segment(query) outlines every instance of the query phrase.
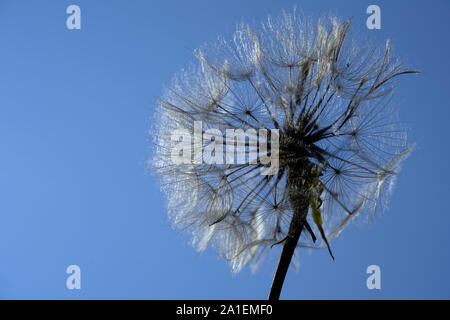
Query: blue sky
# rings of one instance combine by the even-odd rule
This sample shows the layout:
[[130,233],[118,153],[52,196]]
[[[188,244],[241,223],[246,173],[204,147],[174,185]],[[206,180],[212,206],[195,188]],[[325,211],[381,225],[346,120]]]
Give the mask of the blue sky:
[[[269,259],[254,276],[248,268],[233,276],[228,266],[212,249],[200,254],[188,244],[187,237],[172,229],[166,214],[163,194],[159,191],[158,180],[146,170],[147,159],[151,156],[148,132],[155,100],[174,73],[194,59],[191,50],[233,29],[236,23],[259,21],[295,6],[314,16],[331,12],[343,18],[352,18],[353,32],[383,41],[390,36],[396,52],[406,62],[422,71],[421,75],[403,77],[397,92],[400,115],[410,129],[410,140],[418,142],[418,147],[403,167],[387,212],[372,224],[351,226],[332,244],[336,261],[331,261],[326,250],[301,253],[300,272],[289,271],[282,295],[286,299],[450,299],[449,211],[447,203],[450,177],[448,166],[450,129],[449,48],[450,4],[445,1],[259,1],[253,0],[203,1],[82,1],[48,0],[36,2],[1,0],[0,8],[0,299],[266,299],[277,261]],[[368,30],[365,25],[369,4],[379,4],[382,15],[382,30]],[[65,268],[73,264],[81,267],[81,290],[67,290]],[[82,30],[68,30],[66,8],[72,4],[81,6]],[[381,267],[381,290],[368,290],[366,268],[373,263]]]

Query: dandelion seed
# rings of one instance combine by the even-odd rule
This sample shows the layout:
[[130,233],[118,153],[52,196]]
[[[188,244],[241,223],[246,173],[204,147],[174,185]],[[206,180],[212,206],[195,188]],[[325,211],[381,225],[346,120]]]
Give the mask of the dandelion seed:
[[[350,22],[331,18],[314,24],[306,18],[298,18],[296,12],[269,19],[259,27],[240,24],[230,40],[220,38],[216,44],[194,51],[199,63],[191,69],[181,72],[159,102],[159,117],[154,130],[156,150],[154,164],[162,179],[162,188],[167,194],[169,214],[176,226],[192,233],[192,242],[201,250],[213,245],[231,265],[234,273],[251,263],[256,267],[272,247],[283,246],[269,298],[278,299],[291,259],[298,247],[319,248],[327,246],[331,255],[330,241],[339,235],[345,227],[359,215],[366,213],[372,216],[383,207],[402,162],[413,149],[407,145],[405,132],[389,103],[396,76],[415,72],[404,67],[393,57],[389,40],[383,50],[362,47],[349,38]],[[225,155],[229,161],[211,161],[223,156],[220,143],[227,139],[221,136],[228,129],[240,129],[263,141],[267,147],[252,147],[250,136],[236,148],[236,153]],[[186,162],[174,164],[171,160],[171,152],[179,141],[171,136],[181,128],[194,138],[190,142]],[[261,151],[268,157],[276,155],[279,169],[265,176],[259,172],[271,165],[262,161],[232,162],[241,155],[246,159]],[[256,134],[259,129],[276,130],[269,135]],[[207,135],[207,141],[194,137],[198,133]],[[203,128],[197,130],[194,122],[202,122]],[[278,137],[278,154],[274,141],[271,137]]]

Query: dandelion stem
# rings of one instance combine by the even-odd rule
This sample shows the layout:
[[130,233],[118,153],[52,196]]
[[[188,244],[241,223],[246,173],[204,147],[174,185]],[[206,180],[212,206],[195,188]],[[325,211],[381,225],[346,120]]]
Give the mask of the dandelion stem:
[[294,210],[293,217],[290,224],[288,236],[285,241],[274,278],[272,284],[268,299],[271,300],[279,300],[283,284],[293,255],[295,250],[303,228],[305,220],[308,210],[308,204],[304,205],[298,206]]

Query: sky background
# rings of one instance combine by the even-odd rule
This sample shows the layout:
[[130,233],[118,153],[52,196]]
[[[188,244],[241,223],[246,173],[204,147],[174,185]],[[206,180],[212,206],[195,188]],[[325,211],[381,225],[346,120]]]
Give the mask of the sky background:
[[[420,70],[423,74],[402,77],[396,96],[401,118],[410,129],[410,140],[418,143],[416,150],[403,166],[387,212],[372,224],[351,225],[332,245],[336,260],[332,262],[326,250],[300,251],[301,263],[298,274],[290,268],[282,293],[282,299],[450,299],[449,200],[450,76],[449,48],[450,3],[446,1],[272,1],[268,0],[186,1],[86,1],[45,0],[37,2],[0,0],[0,299],[266,299],[277,261],[269,258],[254,275],[248,268],[233,276],[229,267],[212,248],[200,254],[188,244],[188,237],[172,229],[165,210],[165,201],[156,177],[148,172],[146,164],[152,153],[148,132],[156,98],[169,83],[173,74],[193,60],[192,50],[234,29],[237,22],[263,21],[268,14],[277,15],[296,6],[309,16],[332,13],[344,18],[352,18],[352,30],[362,37],[383,41],[390,37],[396,53],[408,64]],[[81,7],[82,30],[67,30],[66,7],[75,3]],[[67,290],[66,285],[66,267],[73,264],[81,267],[81,290]],[[381,7],[381,30],[368,30],[366,9],[372,3]],[[373,264],[381,266],[381,290],[368,290],[366,268]]]

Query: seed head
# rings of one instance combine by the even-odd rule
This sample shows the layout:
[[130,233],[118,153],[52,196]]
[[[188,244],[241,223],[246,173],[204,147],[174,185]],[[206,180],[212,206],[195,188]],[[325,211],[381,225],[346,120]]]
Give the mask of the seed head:
[[[401,165],[412,149],[406,142],[405,130],[395,117],[395,111],[390,103],[396,76],[415,72],[405,68],[392,56],[390,41],[383,48],[363,46],[349,36],[350,21],[341,21],[333,17],[313,23],[308,18],[300,18],[294,13],[271,18],[259,26],[239,25],[230,39],[221,38],[213,45],[208,45],[196,50],[197,64],[178,74],[159,102],[159,115],[154,132],[156,148],[154,164],[162,179],[162,189],[166,192],[169,214],[176,226],[191,232],[193,242],[201,251],[209,245],[216,247],[235,272],[251,262],[257,264],[272,245],[286,238],[293,212],[292,193],[321,199],[323,229],[328,239],[332,240],[358,215],[365,212],[371,216],[382,209]],[[218,137],[229,128],[241,129],[249,133],[246,138],[264,140],[267,146],[266,155],[273,155],[275,151],[273,137],[278,136],[278,169],[270,174],[261,174],[260,169],[271,166],[260,161],[237,163],[204,161],[209,157],[216,157],[218,150]],[[172,158],[174,148],[182,139],[173,139],[173,133],[180,129],[185,130],[183,140],[189,139],[190,153],[186,162],[174,164]],[[246,142],[232,154],[232,159],[243,153],[248,159],[261,150],[261,143],[254,149]],[[308,233],[303,233],[298,246],[321,247],[324,243],[315,243]],[[288,172],[295,173],[296,185],[288,184]],[[307,219],[315,234],[319,233],[309,213]],[[259,129],[276,130],[265,136],[258,133]],[[202,122],[201,132],[196,132],[195,122]],[[203,134],[204,141],[195,138],[196,133]]]

